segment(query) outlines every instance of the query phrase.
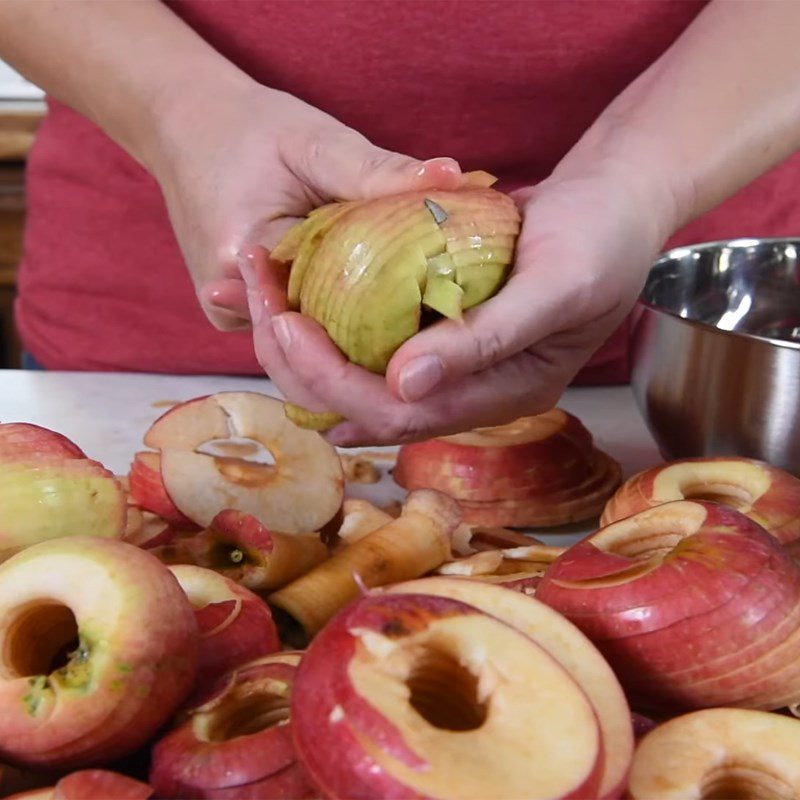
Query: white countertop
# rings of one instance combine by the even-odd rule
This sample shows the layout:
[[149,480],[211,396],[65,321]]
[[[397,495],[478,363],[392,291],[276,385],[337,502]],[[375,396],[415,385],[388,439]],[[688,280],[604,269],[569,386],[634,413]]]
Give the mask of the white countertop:
[[[273,384],[267,379],[212,376],[178,376],[139,374],[77,373],[0,370],[0,422],[25,421],[48,427],[69,437],[88,454],[119,474],[127,473],[134,451],[143,448],[142,437],[151,422],[163,413],[169,404],[224,390],[250,390],[280,396]],[[578,416],[593,434],[598,445],[621,463],[626,477],[663,460],[636,407],[629,387],[570,388],[559,405]],[[403,495],[387,478],[379,486],[354,486],[354,493],[380,502]],[[591,525],[571,528],[575,533],[590,530]]]

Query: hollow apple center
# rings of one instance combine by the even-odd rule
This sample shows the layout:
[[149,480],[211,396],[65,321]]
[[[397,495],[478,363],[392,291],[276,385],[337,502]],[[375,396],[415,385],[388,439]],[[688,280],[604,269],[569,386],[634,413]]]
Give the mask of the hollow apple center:
[[197,452],[212,456],[217,469],[224,478],[230,482],[247,487],[256,487],[265,485],[273,479],[276,473],[276,458],[264,443],[244,437],[232,437],[228,439],[209,440],[197,448]]
[[409,702],[416,712],[435,728],[453,731],[468,731],[480,728],[487,716],[487,706],[479,697],[477,677],[449,653],[439,650],[425,648],[414,661],[405,683],[409,691]]
[[220,742],[257,733],[289,720],[290,716],[290,694],[279,695],[272,692],[258,691],[258,687],[248,684],[241,687],[240,691],[226,699],[218,708],[211,712],[211,719],[207,729],[207,741]]
[[30,677],[40,675],[48,675],[66,665],[70,659],[70,654],[79,647],[78,626],[74,614],[66,605],[53,601],[41,601],[21,609],[8,627],[3,648],[3,659],[5,667],[16,677]]
[[721,504],[741,511],[749,509],[753,504],[755,500],[753,493],[744,487],[739,485],[727,483],[698,482],[685,485],[681,487],[683,496],[685,500],[706,501]]
[[791,786],[780,778],[763,770],[758,766],[734,763],[721,765],[706,773],[701,786],[700,800],[795,800],[796,795]]
[[594,540],[605,552],[637,560],[645,560],[657,557],[664,557],[676,547],[684,538],[684,534],[680,532],[659,530],[659,529],[649,530],[643,527],[638,527],[628,532],[626,536],[610,541],[606,541],[600,536]]

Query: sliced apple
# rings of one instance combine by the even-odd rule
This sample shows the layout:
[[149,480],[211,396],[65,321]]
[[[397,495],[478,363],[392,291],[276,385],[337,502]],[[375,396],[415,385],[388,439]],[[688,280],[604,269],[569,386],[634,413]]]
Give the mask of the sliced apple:
[[725,708],[715,708],[692,713],[665,722],[646,735],[638,746],[630,774],[629,789],[632,800],[683,800],[687,798],[718,798],[725,800],[736,798],[762,798],[772,800],[796,800],[800,795],[800,720],[760,711]]
[[195,527],[194,523],[177,509],[168,494],[161,475],[161,458],[158,452],[142,451],[135,454],[129,476],[130,497],[137,506],[158,516],[177,528],[190,528]]
[[787,472],[755,460],[737,457],[683,459],[654,467],[630,478],[609,501],[604,510],[601,522],[603,526],[663,503],[679,500],[711,501],[732,507],[751,518],[784,544],[791,543],[800,538],[800,480]]
[[[161,474],[168,495],[180,512],[197,524],[207,527],[219,511],[231,508],[254,515],[270,528],[286,533],[307,533],[318,530],[334,517],[342,503],[344,482],[341,464],[335,450],[317,432],[297,429],[285,416],[282,403],[277,399],[253,392],[225,392],[187,402],[171,409],[152,425],[145,437],[145,445],[161,451]],[[211,442],[233,439],[252,440],[274,456],[275,465],[255,462],[238,456],[211,455],[197,451]]]
[[442,596],[413,593],[362,597],[332,620],[310,646],[297,673],[292,705],[294,733],[298,753],[325,796],[354,798],[401,797],[505,799],[523,797],[572,798],[597,797],[603,763],[603,744],[594,707],[572,674],[535,641],[502,620],[465,603]]
[[578,628],[546,605],[521,593],[478,580],[440,577],[431,577],[399,584],[386,589],[386,593],[417,593],[453,599],[465,603],[510,625],[533,640],[563,667],[582,688],[595,710],[603,741],[603,761],[597,795],[585,794],[580,797],[617,798],[622,793],[633,751],[633,735],[630,711],[619,682],[609,666],[596,648]]

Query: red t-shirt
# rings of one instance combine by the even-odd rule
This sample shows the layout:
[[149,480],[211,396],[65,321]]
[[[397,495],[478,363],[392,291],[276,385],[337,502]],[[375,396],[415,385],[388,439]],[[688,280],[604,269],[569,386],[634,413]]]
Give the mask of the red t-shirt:
[[[483,168],[499,176],[504,189],[544,179],[607,104],[670,45],[701,10],[703,2],[646,1],[563,2],[442,0],[330,0],[259,2],[255,0],[179,0],[170,6],[207,41],[263,84],[286,91],[332,114],[382,146],[421,158],[451,154],[467,169]],[[177,373],[260,374],[249,335],[217,333],[199,309],[156,182],[95,126],[62,104],[53,101],[28,163],[28,221],[16,316],[26,348],[50,369],[163,371]],[[794,158],[679,234],[682,243],[728,237],[797,234],[800,229],[800,205],[795,201],[800,159]],[[627,373],[625,328],[582,376],[590,382],[622,379]]]

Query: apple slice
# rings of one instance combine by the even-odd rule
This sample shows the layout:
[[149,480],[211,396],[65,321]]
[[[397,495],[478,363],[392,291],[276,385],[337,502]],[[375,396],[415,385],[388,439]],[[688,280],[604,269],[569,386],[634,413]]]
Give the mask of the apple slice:
[[195,528],[195,524],[177,509],[168,494],[161,475],[161,457],[158,452],[142,451],[135,454],[129,476],[129,485],[131,498],[137,506],[158,516],[177,528]]
[[595,641],[632,697],[640,699],[644,707],[695,708],[723,705],[774,708],[800,699],[800,569],[775,539],[748,517],[730,508],[710,502],[677,501],[660,505],[613,524],[572,547],[549,568],[537,590],[537,597],[566,616]]
[[167,720],[192,687],[197,663],[197,626],[191,606],[172,574],[148,552],[119,541],[90,537],[69,537],[32,545],[0,566],[0,756],[25,766],[59,769],[80,767],[109,761],[137,750]]
[[760,711],[725,708],[716,708],[696,712],[670,720],[646,735],[638,746],[631,770],[629,790],[632,800],[683,800],[687,798],[768,798],[772,800],[794,800],[800,796],[800,720]]
[[154,748],[150,779],[159,796],[224,800],[236,798],[304,798],[313,796],[310,782],[296,756],[291,734],[290,704],[300,653],[285,652],[264,657],[243,665],[221,678],[203,702],[187,711],[188,719],[164,737]]
[[451,495],[461,503],[466,524],[488,526],[548,527],[590,518],[599,514],[605,502],[619,484],[621,475],[618,463],[594,447],[591,435],[577,418],[557,408],[539,416],[521,418],[509,424],[402,446],[393,476],[398,484],[408,489],[433,488]]
[[86,457],[79,448],[60,434],[32,425],[9,423],[0,425],[0,560],[7,558],[22,548],[45,540],[80,534],[121,539],[126,527],[126,501],[124,491],[112,473],[101,464]]
[[362,597],[334,618],[311,644],[298,671],[292,705],[294,735],[298,754],[326,796],[344,798],[408,797],[447,798],[597,797],[603,762],[603,744],[594,707],[568,670],[532,639],[501,620],[470,605],[446,597],[412,593]]
[[603,526],[663,503],[679,500],[706,500],[730,506],[751,518],[784,544],[791,543],[800,538],[800,480],[789,473],[764,463],[750,459],[737,457],[686,459],[654,467],[630,478],[609,501],[604,510],[601,522]]
[[[344,482],[341,464],[335,450],[317,432],[298,429],[285,417],[282,401],[255,392],[224,392],[184,403],[171,409],[153,424],[145,436],[145,445],[161,451],[161,474],[167,494],[179,511],[198,525],[206,527],[221,510],[232,508],[254,515],[270,528],[286,533],[307,533],[318,530],[334,517],[342,503]],[[209,442],[248,439],[267,449],[275,459],[274,465],[249,461],[238,456],[211,456],[198,450]]]
[[430,595],[458,600],[495,617],[529,637],[550,654],[573,678],[586,694],[595,710],[603,741],[603,764],[597,795],[582,795],[600,798],[618,798],[623,790],[633,751],[633,737],[630,711],[619,682],[609,666],[596,648],[578,628],[547,606],[523,594],[478,580],[440,577],[431,577],[395,585],[385,590],[389,594],[405,593]]
[[277,651],[281,647],[276,627],[267,604],[252,592],[212,570],[190,565],[177,565],[169,568],[178,581],[194,609],[200,635],[200,644],[197,683],[202,686],[245,662]]

